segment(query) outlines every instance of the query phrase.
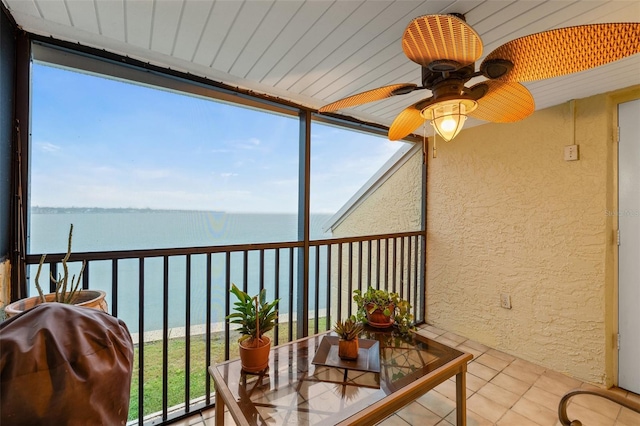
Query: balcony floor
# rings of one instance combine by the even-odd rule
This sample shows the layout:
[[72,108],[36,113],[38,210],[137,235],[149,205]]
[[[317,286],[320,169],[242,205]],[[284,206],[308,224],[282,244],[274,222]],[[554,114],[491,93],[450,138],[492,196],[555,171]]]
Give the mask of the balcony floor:
[[[426,325],[420,328],[419,333],[445,344],[473,354],[475,359],[468,365],[467,390],[468,426],[490,425],[547,426],[560,425],[557,414],[558,405],[562,395],[573,388],[593,386],[559,373],[503,353],[449,332]],[[455,426],[455,379],[450,379],[382,422],[379,426],[403,426],[420,424],[426,426]],[[609,401],[589,395],[580,395],[573,398],[568,407],[569,418],[582,420],[584,426],[629,426],[640,425],[640,415]],[[175,424],[183,426],[202,425],[212,426],[214,422],[214,409]],[[640,396],[620,389],[614,390],[640,403]],[[226,416],[224,424],[233,425],[232,417]]]

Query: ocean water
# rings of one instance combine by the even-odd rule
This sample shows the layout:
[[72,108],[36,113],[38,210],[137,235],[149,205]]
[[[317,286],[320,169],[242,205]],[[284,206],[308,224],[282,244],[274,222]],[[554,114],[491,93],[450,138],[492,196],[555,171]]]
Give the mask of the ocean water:
[[[40,209],[32,210],[29,234],[29,253],[61,253],[66,251],[69,224],[74,224],[72,252],[82,252],[189,247],[291,241],[297,240],[297,217],[293,214],[252,214],[219,212],[85,209]],[[141,298],[144,306],[144,331],[163,329],[164,258],[151,258],[144,262],[142,275],[138,259],[118,261],[117,279],[118,283],[117,316],[124,320],[132,333],[139,333],[139,309]],[[170,329],[184,327],[187,313],[187,290],[190,291],[190,325],[195,326],[206,323],[206,282],[207,260],[205,255],[193,255],[188,269],[186,256],[170,257],[167,263],[169,303],[167,309]],[[281,315],[289,313],[289,292],[291,261],[288,251],[281,251],[277,272],[275,262],[275,251],[266,251],[262,261],[258,252],[250,251],[246,259],[243,253],[231,254],[230,281],[241,287],[246,279],[249,294],[258,293],[260,280],[263,280],[269,299],[274,299],[277,292],[282,301],[279,308]],[[213,254],[211,260],[212,322],[223,322],[227,272],[224,254]],[[106,290],[109,307],[114,306],[111,261],[92,261],[88,270],[89,288]],[[322,226],[332,215],[311,215],[310,234],[312,239],[327,238],[331,235],[322,233]],[[33,266],[29,269],[30,294],[36,294],[34,279],[37,267]],[[325,279],[326,263],[322,258],[319,270],[321,281]],[[293,253],[294,283],[297,272],[297,251]],[[48,272],[45,267],[39,283],[44,286]],[[315,262],[310,263],[310,276],[315,278]],[[79,273],[79,264],[71,265],[71,273]],[[321,289],[318,301],[324,301],[327,293]],[[261,261],[264,263],[264,277],[259,274]],[[187,271],[190,275],[190,290],[187,278]],[[276,292],[276,277],[280,283]],[[315,301],[312,293],[311,304]]]

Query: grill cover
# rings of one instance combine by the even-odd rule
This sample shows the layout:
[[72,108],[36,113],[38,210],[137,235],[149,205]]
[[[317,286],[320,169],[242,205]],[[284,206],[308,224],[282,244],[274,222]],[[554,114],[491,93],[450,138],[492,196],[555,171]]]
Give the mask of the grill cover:
[[124,322],[106,313],[92,309],[57,303],[43,303],[0,324],[0,425],[31,425],[40,424],[63,425],[125,425],[128,415],[131,379],[133,363],[133,343],[129,332]]

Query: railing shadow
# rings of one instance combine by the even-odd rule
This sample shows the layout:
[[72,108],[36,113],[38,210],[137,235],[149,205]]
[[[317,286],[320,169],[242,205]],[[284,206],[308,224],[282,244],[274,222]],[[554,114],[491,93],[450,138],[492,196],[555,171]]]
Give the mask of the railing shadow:
[[559,404],[558,411],[558,416],[560,421],[563,426],[582,426],[582,422],[578,420],[570,420],[567,414],[567,408],[569,400],[573,397],[581,394],[592,395],[607,399],[636,412],[636,413],[640,413],[640,403],[635,402],[612,391],[596,389],[575,389],[566,393],[562,398]]

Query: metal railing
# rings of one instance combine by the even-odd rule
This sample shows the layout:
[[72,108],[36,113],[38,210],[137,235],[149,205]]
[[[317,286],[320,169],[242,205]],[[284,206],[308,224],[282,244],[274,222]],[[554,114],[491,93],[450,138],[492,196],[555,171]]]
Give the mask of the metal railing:
[[[73,253],[69,259],[70,265],[86,262],[82,288],[106,290],[111,314],[122,319],[130,329],[136,347],[130,418],[134,424],[162,424],[194,413],[213,404],[211,379],[206,373],[206,366],[238,356],[233,344],[236,337],[225,318],[231,312],[233,303],[229,291],[232,283],[253,295],[266,287],[269,299],[279,299],[279,319],[272,336],[275,345],[299,338],[296,325],[298,318],[308,318],[308,328],[310,335],[329,329],[335,322],[354,313],[356,308],[351,296],[354,289],[381,288],[395,292],[412,304],[414,317],[420,322],[424,316],[424,270],[425,248],[424,231],[371,236],[310,241],[308,255],[301,257],[308,260],[308,275],[301,274],[299,261],[304,249],[304,242],[291,242],[146,250]],[[46,257],[44,276],[49,272],[55,276],[63,254],[51,254]],[[26,260],[32,276],[41,256],[31,253]],[[306,288],[308,293],[308,306],[299,306],[299,292]]]

